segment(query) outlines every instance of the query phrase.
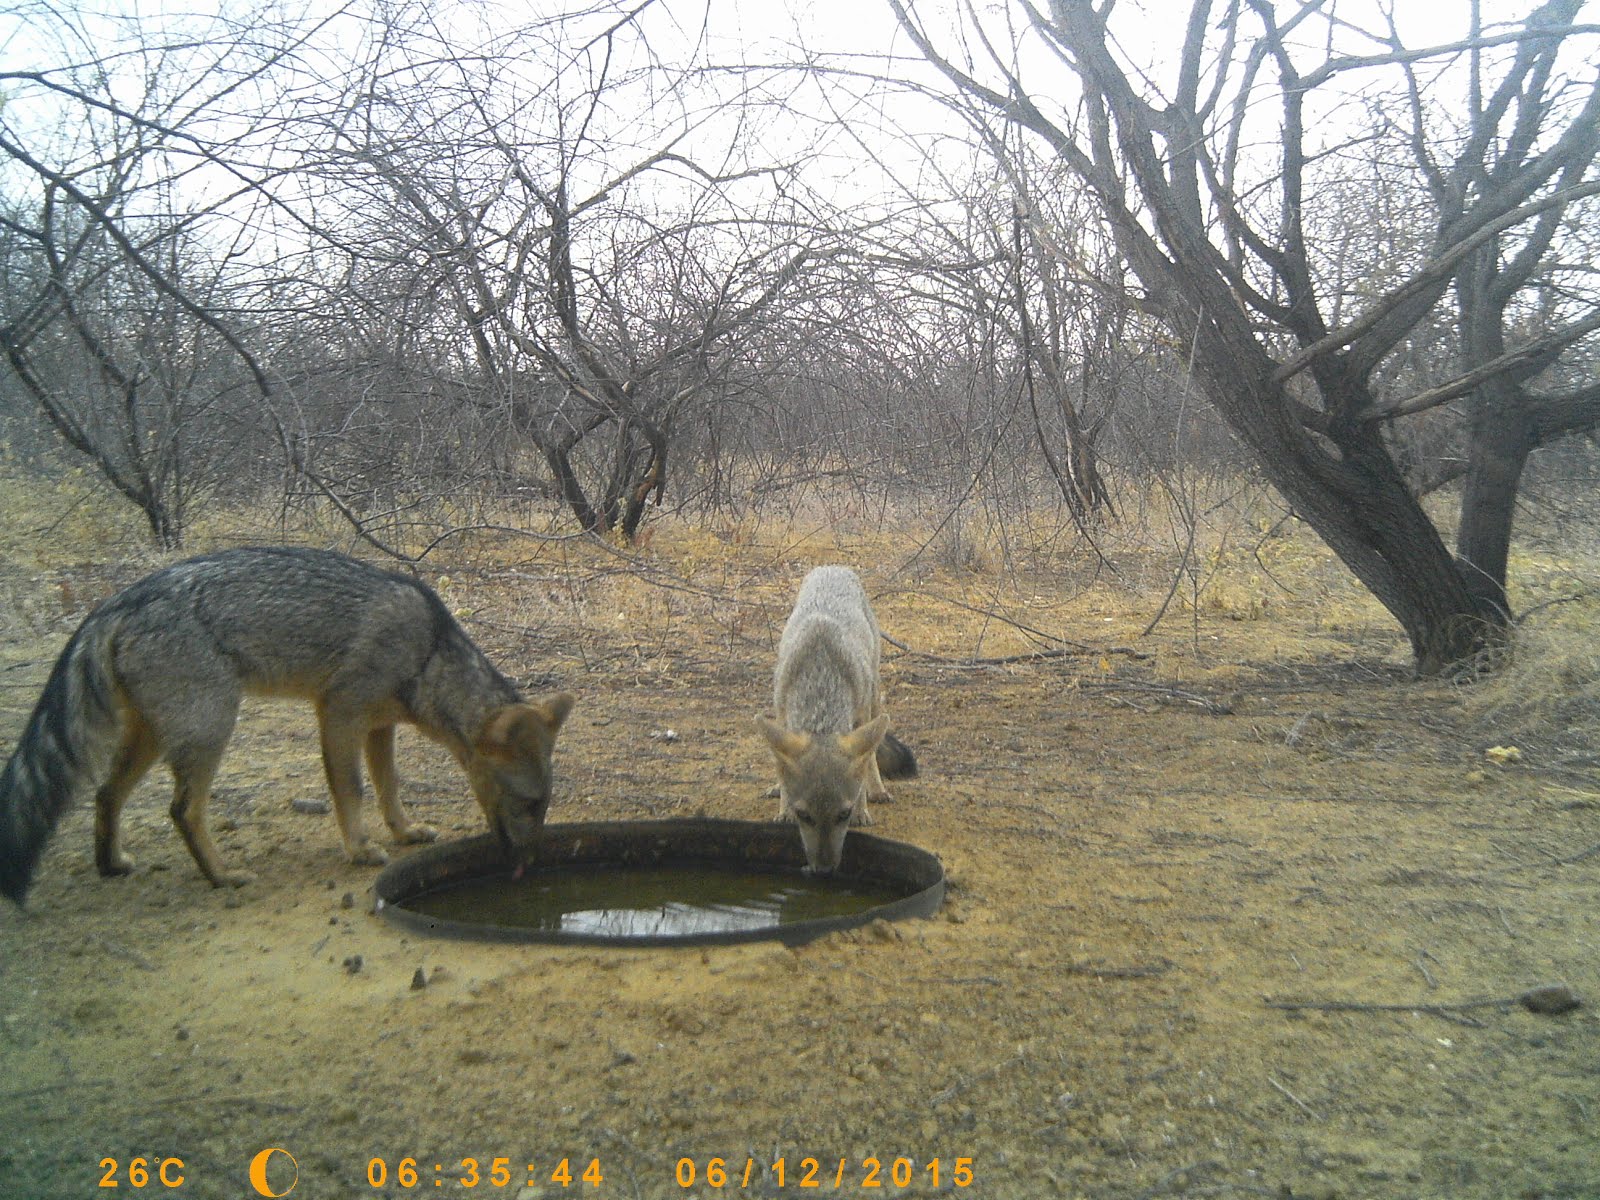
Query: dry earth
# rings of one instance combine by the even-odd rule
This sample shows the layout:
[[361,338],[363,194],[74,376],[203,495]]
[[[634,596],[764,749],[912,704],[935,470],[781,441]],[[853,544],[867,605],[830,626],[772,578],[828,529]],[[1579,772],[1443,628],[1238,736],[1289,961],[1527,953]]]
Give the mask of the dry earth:
[[[1138,636],[1162,595],[1028,591],[1006,611],[1088,645],[1051,659],[973,664],[1035,646],[953,571],[887,581],[870,573],[885,631],[915,651],[886,659],[890,712],[925,769],[878,812],[876,832],[935,850],[949,869],[950,899],[936,919],[834,935],[806,946],[624,951],[464,944],[407,935],[369,913],[371,871],[343,863],[332,819],[290,807],[323,791],[309,712],[294,706],[248,705],[212,809],[224,855],[259,875],[238,893],[206,887],[166,817],[166,778],[153,775],[130,802],[126,833],[139,872],[104,882],[93,873],[88,806],[68,815],[44,860],[27,914],[0,910],[0,1196],[87,1200],[109,1179],[145,1195],[244,1198],[251,1157],[272,1146],[265,1183],[299,1198],[444,1195],[659,1197],[802,1196],[806,1159],[818,1160],[815,1193],[907,1197],[1600,1197],[1600,793],[1593,774],[1486,758],[1495,731],[1468,720],[1460,688],[1409,681],[1393,628],[1369,606],[1338,619],[1325,589],[1297,610],[1232,603]],[[443,590],[492,655],[529,687],[570,686],[582,699],[559,745],[555,820],[706,815],[767,820],[769,770],[749,716],[766,704],[773,637],[808,556],[794,552],[746,572],[683,567],[649,585],[631,571],[552,569],[546,559],[480,572],[456,563]],[[69,629],[93,601],[148,569],[150,562],[6,568],[0,744],[11,746]],[[443,753],[406,734],[399,751],[411,805],[453,837],[481,827],[462,780]],[[1559,981],[1589,1003],[1559,1016],[1507,1004],[1455,1008]],[[1336,1001],[1393,1008],[1325,1011],[1276,1008],[1268,1000]],[[130,1173],[169,1158],[174,1188]],[[577,1178],[596,1159],[603,1183]]]

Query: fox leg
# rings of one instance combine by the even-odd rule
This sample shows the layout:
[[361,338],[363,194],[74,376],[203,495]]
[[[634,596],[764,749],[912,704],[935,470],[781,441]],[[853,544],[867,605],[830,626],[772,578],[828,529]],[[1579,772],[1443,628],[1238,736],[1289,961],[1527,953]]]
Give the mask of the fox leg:
[[362,782],[360,768],[361,745],[366,739],[364,732],[356,723],[333,715],[324,709],[319,715],[323,763],[332,800],[348,860],[354,865],[381,866],[389,860],[386,852],[371,840],[365,829],[362,811]]
[[[875,753],[870,757],[867,773],[865,797],[873,802],[890,803],[892,799],[882,779]],[[869,824],[871,819],[867,816],[865,801],[859,808],[859,814],[862,818],[859,824]]]
[[[137,657],[121,666],[136,718],[129,731],[137,731],[141,722],[151,743],[161,748],[174,779],[174,792],[169,811],[199,868],[213,886],[239,886],[252,879],[248,873],[227,871],[209,833],[204,816],[215,774],[234,728],[241,695],[229,664],[198,654],[175,662]],[[113,774],[97,801],[97,826],[107,818],[114,838],[114,813],[122,787],[132,788],[132,768],[138,765],[142,750],[125,742]]]
[[133,871],[134,863],[122,850],[120,835],[120,815],[126,800],[159,755],[160,745],[149,725],[137,713],[125,713],[124,737],[116,752],[109,778],[97,791],[95,799],[95,859],[98,872],[103,876],[125,875]]
[[[855,825],[867,825],[873,823],[867,808],[866,801],[890,803],[892,799],[883,781],[877,759],[876,745],[868,757],[864,800],[858,807],[855,816],[851,823]],[[880,698],[875,692],[865,720],[869,721],[881,716],[883,711]]]
[[365,756],[370,776],[385,820],[398,843],[409,844],[435,841],[438,831],[430,825],[411,822],[399,798],[398,779],[394,758],[395,726],[391,724],[368,731],[365,743]]
[[168,756],[175,781],[175,790],[170,812],[203,875],[216,887],[245,885],[254,877],[248,872],[227,870],[210,836],[205,819],[205,811],[211,795],[212,783],[226,743],[226,737],[214,743],[171,750]]

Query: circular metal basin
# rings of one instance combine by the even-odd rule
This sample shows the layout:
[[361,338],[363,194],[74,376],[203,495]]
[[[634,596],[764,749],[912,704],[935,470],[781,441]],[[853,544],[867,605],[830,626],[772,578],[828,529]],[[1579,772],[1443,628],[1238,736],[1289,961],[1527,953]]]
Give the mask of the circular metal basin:
[[490,834],[422,848],[388,865],[374,886],[379,915],[406,928],[435,935],[489,941],[647,946],[724,944],[768,939],[796,945],[827,932],[872,922],[933,914],[944,900],[944,870],[935,855],[909,845],[855,831],[847,836],[840,870],[827,878],[807,875],[799,836],[791,824],[703,819],[547,824],[530,850],[511,858]]

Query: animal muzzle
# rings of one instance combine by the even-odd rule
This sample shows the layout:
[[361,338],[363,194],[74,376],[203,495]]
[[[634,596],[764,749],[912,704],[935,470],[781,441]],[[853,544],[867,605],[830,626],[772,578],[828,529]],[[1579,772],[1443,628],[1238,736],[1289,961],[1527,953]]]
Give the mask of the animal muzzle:
[[493,831],[507,857],[525,851],[537,838],[543,823],[541,819],[525,814],[511,815],[502,811],[496,813],[492,823]]

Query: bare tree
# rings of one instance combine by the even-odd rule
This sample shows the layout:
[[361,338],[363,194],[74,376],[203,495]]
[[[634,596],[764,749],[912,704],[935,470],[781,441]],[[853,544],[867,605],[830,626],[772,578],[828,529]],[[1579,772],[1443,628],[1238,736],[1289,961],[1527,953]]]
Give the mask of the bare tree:
[[[1600,85],[1591,67],[1595,26],[1577,24],[1582,0],[1549,0],[1519,22],[1487,29],[1475,18],[1464,39],[1444,45],[1408,48],[1393,24],[1365,32],[1323,3],[1276,5],[1266,0],[1195,0],[1168,80],[1122,53],[1138,36],[1117,39],[1112,5],[1080,0],[1020,1],[992,27],[967,8],[958,50],[905,0],[890,0],[904,30],[961,96],[1039,138],[1096,198],[1143,291],[1139,300],[1189,346],[1196,380],[1276,487],[1389,609],[1408,633],[1419,671],[1434,672],[1470,654],[1506,622],[1505,564],[1518,481],[1530,451],[1600,421],[1600,384],[1564,369],[1600,325],[1592,263],[1566,263],[1564,231],[1599,193]],[[1422,256],[1403,263],[1392,287],[1354,303],[1330,269],[1335,247],[1317,241],[1319,184],[1348,169],[1341,146],[1379,135],[1345,122],[1343,87],[1368,79],[1409,157],[1390,166],[1419,176],[1428,199]],[[1452,555],[1395,461],[1384,427],[1459,398],[1472,410],[1458,555]],[[1441,306],[1452,306],[1463,333],[1452,378],[1417,395],[1380,394],[1380,369]],[[1050,94],[1026,81],[1042,61],[1066,68],[1075,87]],[[1270,157],[1247,152],[1269,101],[1275,126]]]
[[322,220],[331,251],[347,256],[351,292],[370,314],[404,309],[409,337],[439,348],[439,364],[453,363],[463,402],[505,413],[508,427],[531,444],[582,529],[636,535],[649,502],[664,495],[675,441],[722,394],[812,255],[817,235],[758,212],[775,167],[745,162],[739,106],[688,67],[669,70],[656,59],[638,22],[648,4],[627,12],[606,4],[510,31],[484,29],[470,45],[423,10],[391,12],[375,29],[367,56],[342,77],[342,94],[318,98],[304,119],[324,190]]
[[249,348],[233,308],[231,201],[260,188],[266,175],[242,166],[253,131],[266,119],[254,92],[302,35],[253,13],[236,23],[218,16],[202,30],[147,28],[136,18],[111,18],[42,4],[31,7],[31,37],[51,61],[33,70],[0,72],[7,98],[0,110],[0,250],[4,256],[4,285],[0,292],[0,346],[15,378],[52,428],[144,513],[154,537],[165,546],[178,545],[191,506],[225,476],[233,463],[212,419],[235,407],[241,387],[265,401],[272,389],[264,368]]
[[[8,291],[12,317],[0,331],[0,342],[13,373],[51,428],[143,513],[153,537],[163,547],[178,547],[190,512],[220,485],[237,461],[216,422],[239,383],[236,372],[218,368],[226,351],[220,339],[145,275],[130,268],[118,247],[51,187],[34,222],[5,218],[0,253],[11,259]],[[216,303],[217,297],[193,277],[205,260],[165,222],[157,222],[160,232],[141,249],[144,258],[158,267],[163,278],[196,299]],[[108,214],[120,214],[120,205],[105,204]]]

